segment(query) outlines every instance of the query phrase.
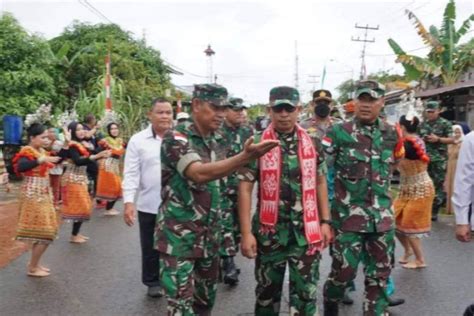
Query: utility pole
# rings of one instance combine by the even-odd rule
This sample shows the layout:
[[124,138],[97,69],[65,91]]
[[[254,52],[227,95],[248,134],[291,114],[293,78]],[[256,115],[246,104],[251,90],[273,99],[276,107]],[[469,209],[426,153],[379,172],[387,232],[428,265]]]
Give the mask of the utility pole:
[[298,55],[297,46],[297,42],[295,39],[295,72],[294,77],[295,83],[295,87],[298,91],[299,85],[298,62]]
[[354,41],[359,42],[363,42],[363,48],[361,54],[361,65],[360,76],[360,80],[365,79],[367,75],[366,72],[365,56],[366,50],[366,44],[369,43],[374,43],[375,41],[375,37],[371,40],[367,40],[368,31],[371,30],[379,30],[379,25],[376,26],[378,27],[372,27],[367,24],[366,26],[360,26],[356,24],[355,28],[359,29],[363,29],[365,30],[364,39],[360,39],[359,36],[357,38],[351,37],[351,40]]
[[307,82],[313,85],[312,88],[311,94],[312,93],[316,90],[316,83],[317,85],[320,81],[317,79],[321,77],[318,75],[309,75],[307,76],[311,79]]

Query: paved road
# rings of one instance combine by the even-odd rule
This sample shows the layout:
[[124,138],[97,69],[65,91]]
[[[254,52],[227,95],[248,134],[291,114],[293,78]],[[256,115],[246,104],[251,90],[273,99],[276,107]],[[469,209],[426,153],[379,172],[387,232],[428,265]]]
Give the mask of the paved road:
[[[44,260],[52,270],[53,274],[45,279],[28,278],[24,272],[30,254],[25,254],[0,271],[0,315],[166,315],[166,299],[150,299],[145,294],[147,289],[140,283],[140,267],[138,231],[137,227],[127,228],[123,223],[121,217],[108,218],[100,216],[100,211],[95,211],[93,220],[83,226],[84,233],[92,238],[88,244],[78,245],[68,243],[70,224],[64,224],[59,238],[46,253]],[[474,243],[462,244],[453,239],[452,217],[444,217],[440,223],[435,223],[432,237],[426,240],[426,249],[429,268],[417,271],[408,271],[397,266],[393,273],[394,279],[397,285],[397,295],[406,298],[407,304],[392,309],[393,315],[440,316],[461,315],[466,305],[474,301]],[[238,287],[231,289],[219,284],[218,298],[213,315],[219,316],[238,315],[252,315],[254,299],[253,262],[239,256],[238,263],[242,270],[242,281]],[[358,302],[352,306],[342,308],[341,315],[360,315],[363,281],[359,276],[357,282],[358,291],[353,295]],[[330,261],[325,251],[320,271],[322,283],[327,277]],[[287,306],[283,306],[282,315],[287,314]],[[396,255],[400,255],[399,248]]]

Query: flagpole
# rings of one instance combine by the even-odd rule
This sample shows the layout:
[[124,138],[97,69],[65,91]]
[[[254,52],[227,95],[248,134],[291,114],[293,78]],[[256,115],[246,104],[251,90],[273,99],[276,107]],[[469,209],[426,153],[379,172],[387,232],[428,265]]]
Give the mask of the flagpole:
[[111,89],[111,68],[110,51],[108,51],[105,61],[106,63],[106,67],[105,88],[106,95],[105,104],[105,109],[106,111],[110,111],[112,110]]

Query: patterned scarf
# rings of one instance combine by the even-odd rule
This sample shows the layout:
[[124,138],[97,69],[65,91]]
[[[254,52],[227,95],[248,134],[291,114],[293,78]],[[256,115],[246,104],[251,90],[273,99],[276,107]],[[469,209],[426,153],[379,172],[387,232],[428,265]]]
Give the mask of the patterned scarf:
[[[308,243],[308,253],[313,254],[317,251],[322,249],[322,239],[317,204],[316,178],[317,168],[316,162],[317,154],[310,137],[299,125],[296,125],[296,129],[298,141],[298,154],[299,164],[301,171],[301,182],[304,228],[306,239]],[[278,218],[279,202],[279,196],[281,172],[281,148],[277,146],[259,159],[260,167],[260,215],[261,233],[275,232],[275,227]],[[264,131],[262,135],[262,141],[267,140],[278,140],[271,123]]]

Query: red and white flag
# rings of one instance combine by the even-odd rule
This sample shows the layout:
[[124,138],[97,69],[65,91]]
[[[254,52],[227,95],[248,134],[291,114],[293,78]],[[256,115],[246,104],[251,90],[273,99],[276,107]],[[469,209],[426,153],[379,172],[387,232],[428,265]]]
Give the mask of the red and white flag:
[[106,98],[105,103],[105,107],[106,111],[111,111],[112,109],[111,90],[111,70],[110,51],[105,58],[106,68],[105,87]]

